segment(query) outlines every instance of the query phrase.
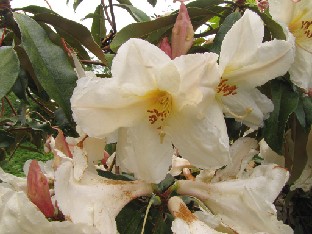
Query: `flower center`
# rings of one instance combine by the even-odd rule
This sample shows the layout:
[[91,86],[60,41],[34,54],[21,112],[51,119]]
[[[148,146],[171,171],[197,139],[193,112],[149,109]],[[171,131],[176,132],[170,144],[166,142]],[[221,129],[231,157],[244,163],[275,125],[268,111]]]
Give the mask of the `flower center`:
[[302,14],[295,18],[289,25],[289,30],[292,32],[296,39],[296,43],[303,49],[311,53],[312,52],[311,48],[312,40],[312,20],[307,17],[308,12],[304,11],[303,10]]
[[228,79],[225,79],[221,78],[221,80],[216,89],[216,92],[221,95],[223,96],[234,95],[238,92],[235,91],[237,90],[237,86],[235,85],[231,85],[227,83]]
[[155,90],[146,94],[145,97],[146,97],[150,100],[149,105],[147,110],[149,123],[155,127],[159,132],[161,143],[165,134],[163,131],[163,126],[164,128],[165,121],[169,116],[172,111],[172,97],[168,92],[160,90]]

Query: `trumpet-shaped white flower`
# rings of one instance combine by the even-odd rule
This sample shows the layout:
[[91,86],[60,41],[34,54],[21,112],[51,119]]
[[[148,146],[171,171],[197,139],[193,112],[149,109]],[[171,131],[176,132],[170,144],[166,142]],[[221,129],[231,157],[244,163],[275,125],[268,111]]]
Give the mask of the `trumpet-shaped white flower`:
[[243,162],[251,160],[252,155],[256,154],[255,148],[258,148],[254,140],[250,138],[244,138],[235,142],[231,147],[231,156],[234,156],[232,160],[233,164],[227,166],[223,171],[221,170],[216,173],[215,178],[210,179],[210,182],[201,176],[194,181],[186,180],[177,182],[178,186],[177,193],[183,195],[193,196],[201,200],[220,222],[218,225],[214,224],[215,227],[220,226],[231,229],[235,232],[242,234],[246,234],[262,232],[275,234],[284,233],[292,233],[292,229],[288,226],[277,220],[276,211],[272,203],[278,195],[288,179],[289,175],[288,171],[274,164],[266,165],[261,165],[247,171],[245,171],[247,165]]
[[312,1],[308,0],[295,1],[281,0],[269,0],[270,8],[270,13],[274,20],[278,21],[283,27],[287,26],[289,30],[295,38],[296,44],[296,50],[295,61],[292,65],[289,71],[290,75],[290,78],[295,84],[304,89],[308,92],[312,87]]
[[274,40],[262,43],[264,35],[264,26],[260,17],[255,13],[247,9],[243,16],[232,27],[225,36],[222,44],[219,62],[219,66],[222,77],[217,90],[217,98],[223,107],[224,114],[229,117],[234,117],[237,121],[241,121],[245,124],[250,127],[256,128],[262,125],[264,119],[268,118],[269,114],[274,108],[272,102],[255,87],[265,84],[268,81],[277,77],[285,74],[293,61],[293,43],[289,40]]
[[229,162],[228,151],[228,140],[225,123],[221,109],[215,100],[215,89],[219,80],[219,73],[217,67],[217,55],[212,53],[189,55],[185,55],[172,60],[161,50],[148,42],[138,39],[129,39],[119,50],[113,61],[112,68],[113,78],[109,79],[83,78],[79,79],[71,100],[74,119],[84,132],[93,137],[103,138],[108,134],[119,129],[119,137],[117,147],[117,160],[120,164],[122,170],[126,169],[134,173],[137,178],[152,182],[158,182],[165,177],[168,170],[173,152],[172,143],[179,149],[180,154],[194,165],[201,167],[212,167],[216,168],[225,165]]

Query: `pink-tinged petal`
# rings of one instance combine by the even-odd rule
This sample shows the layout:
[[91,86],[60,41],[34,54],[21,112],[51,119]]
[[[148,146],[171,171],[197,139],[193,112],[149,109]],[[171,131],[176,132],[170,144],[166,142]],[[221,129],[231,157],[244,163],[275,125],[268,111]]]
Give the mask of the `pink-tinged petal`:
[[44,174],[43,174],[37,161],[33,160],[30,164],[29,171],[27,177],[27,194],[29,198],[39,209],[46,217],[53,217],[54,215],[54,208],[49,191],[49,186],[48,181]]
[[194,33],[193,27],[190,20],[187,9],[184,3],[182,1],[181,3],[179,13],[177,17],[176,22],[172,30],[171,44],[172,46],[172,59],[173,59],[182,55],[186,54],[187,52],[191,47],[193,43]]
[[56,138],[55,139],[55,149],[59,150],[64,153],[67,157],[72,158],[73,156],[70,150],[67,141],[66,143],[66,139],[63,133],[60,129],[56,129],[58,130],[58,134]]
[[268,0],[257,0],[257,3],[258,9],[263,13],[267,8],[268,10],[269,4]]
[[171,58],[172,56],[172,51],[169,41],[168,37],[163,37],[165,38],[161,39],[159,46],[159,48],[163,51]]

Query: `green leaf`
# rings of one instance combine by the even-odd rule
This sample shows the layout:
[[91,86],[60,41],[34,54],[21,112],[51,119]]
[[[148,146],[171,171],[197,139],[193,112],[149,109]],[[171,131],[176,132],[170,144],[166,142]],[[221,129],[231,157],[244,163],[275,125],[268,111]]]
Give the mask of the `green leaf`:
[[282,149],[283,149],[284,135],[286,124],[291,113],[295,111],[297,107],[299,98],[297,93],[292,90],[290,86],[282,81],[278,80],[271,81],[271,85],[272,101],[274,105],[274,111],[270,115],[269,119],[265,120],[264,133],[264,139],[272,149],[279,154],[283,154]]
[[[164,32],[170,30],[173,26],[176,20],[177,12],[176,13],[166,16],[158,18],[152,21],[143,22],[130,24],[119,31],[114,38],[110,46],[111,50],[116,52],[120,46],[130,38],[142,38],[147,40],[152,43],[157,43],[160,39],[162,35],[163,37]],[[198,27],[209,19],[214,16],[215,13],[209,10],[202,9],[196,8],[189,8],[188,11],[193,24],[194,28]],[[221,8],[216,7],[215,10],[219,10]],[[153,41],[150,40],[152,37]]]
[[303,96],[301,97],[300,97],[298,105],[296,111],[295,110],[296,116],[300,124],[307,132],[310,130],[312,123],[312,99],[311,97]]
[[34,14],[45,13],[49,13],[58,14],[52,10],[51,10],[47,8],[35,5],[30,5],[22,8],[16,8],[13,10],[20,10]]
[[52,14],[48,14],[42,13],[44,14],[38,14],[33,17],[37,21],[46,23],[59,28],[63,30],[67,33],[69,34],[77,40],[89,50],[94,54],[105,64],[106,64],[105,54],[103,52],[99,46],[94,40],[89,30],[84,26],[74,21],[69,20],[58,15]]
[[63,109],[70,120],[71,117],[70,96],[72,96],[73,90],[76,85],[76,74],[71,66],[67,57],[62,49],[51,42],[43,28],[35,21],[29,17],[25,15],[14,13],[14,16],[20,29],[22,37],[22,43],[21,45],[25,50],[33,66],[33,68],[37,78],[41,85],[51,98],[55,100]]
[[132,5],[131,1],[127,0],[117,0],[117,2],[119,2],[121,4]]
[[2,46],[0,49],[0,79],[1,88],[0,89],[0,99],[4,97],[11,89],[15,82],[18,76],[20,68],[20,64],[16,53],[11,46]]
[[213,42],[213,46],[211,48],[211,52],[213,52],[219,54],[220,54],[222,43],[224,38],[227,33],[232,27],[235,23],[237,21],[241,18],[241,14],[238,12],[234,12],[232,13],[226,17],[224,21],[220,27],[215,37]]
[[140,22],[150,21],[150,17],[147,15],[142,11],[135,7],[131,5],[123,4],[116,4],[114,5],[122,8],[128,11],[130,15],[134,18],[135,21]]
[[223,3],[223,0],[198,0],[194,1],[186,5],[189,9],[189,7],[193,7],[202,8],[211,9],[212,6],[216,6]]
[[106,36],[106,32],[104,16],[104,12],[103,7],[102,5],[98,5],[93,15],[93,20],[91,28],[91,33],[93,37],[93,38],[98,45],[101,46],[101,42],[104,37]]
[[18,77],[13,87],[12,86],[12,90],[14,93],[18,98],[27,102],[26,91],[26,90],[28,86],[28,78],[29,76],[24,69],[21,69],[18,75]]
[[73,6],[75,12],[78,6],[83,0],[74,0],[74,3]]
[[157,0],[147,0],[149,4],[151,4],[154,8],[157,2]]

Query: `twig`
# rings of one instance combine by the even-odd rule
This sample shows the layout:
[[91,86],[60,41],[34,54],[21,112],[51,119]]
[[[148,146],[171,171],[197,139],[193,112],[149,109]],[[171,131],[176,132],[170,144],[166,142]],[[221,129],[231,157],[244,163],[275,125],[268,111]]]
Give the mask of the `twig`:
[[112,20],[111,20],[109,15],[107,11],[107,6],[105,6],[103,5],[104,12],[107,20],[113,29],[113,24]]
[[80,60],[81,63],[86,64],[91,64],[105,66],[105,64],[101,62],[97,61],[87,60]]
[[51,11],[52,9],[52,8],[48,1],[49,0],[44,0],[47,4],[50,9]]
[[113,5],[112,0],[108,0],[110,9],[112,24],[112,28],[115,34],[117,32],[116,27],[115,17],[113,9]]
[[9,105],[11,109],[15,116],[17,116],[17,113],[14,108],[9,99],[5,96],[4,97],[5,99]]
[[9,157],[9,162],[11,160],[17,149],[25,138],[27,136],[23,136],[20,141],[16,144],[16,146],[13,151]]
[[28,89],[26,89],[26,92],[29,97],[40,106],[50,115],[54,115],[53,111],[52,111],[45,106],[45,105],[40,102],[31,95]]

